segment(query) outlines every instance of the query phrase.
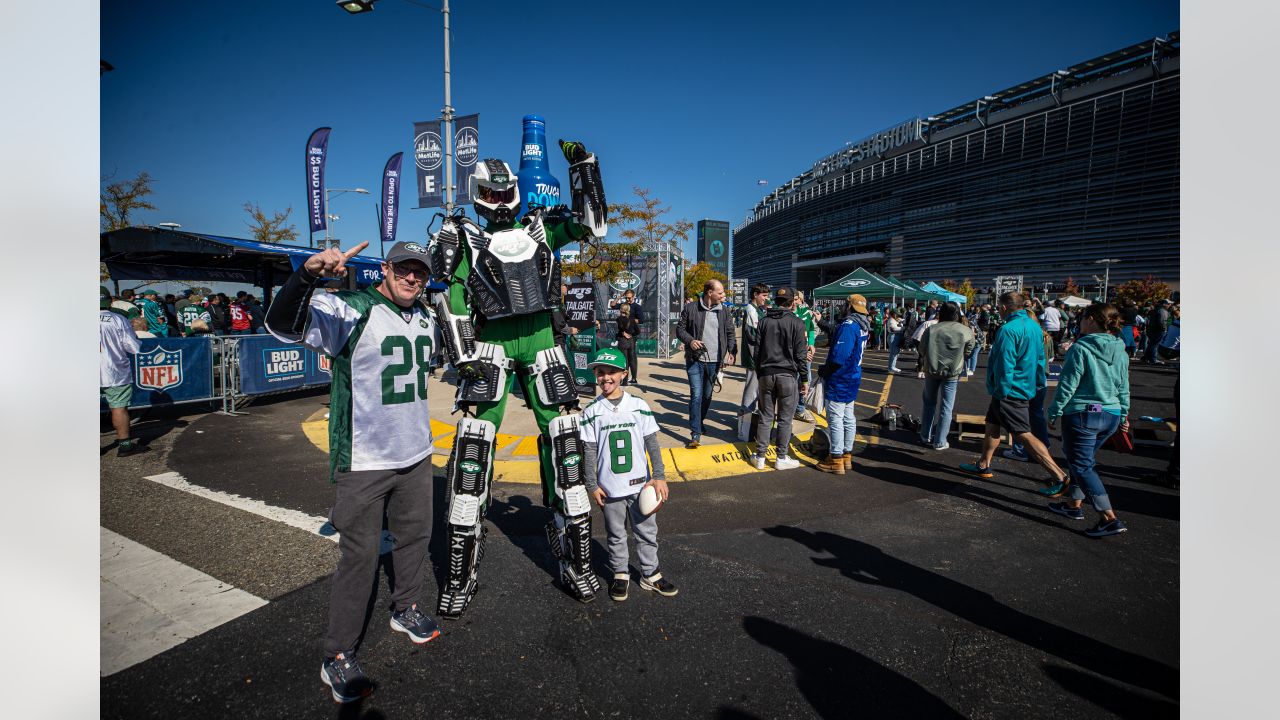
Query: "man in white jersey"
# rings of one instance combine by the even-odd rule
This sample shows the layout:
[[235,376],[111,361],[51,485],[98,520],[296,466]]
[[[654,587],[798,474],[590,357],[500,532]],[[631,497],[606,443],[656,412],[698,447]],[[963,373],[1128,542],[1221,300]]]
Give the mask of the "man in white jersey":
[[272,335],[284,341],[298,342],[333,359],[329,426],[331,478],[337,487],[330,521],[339,532],[341,556],[332,579],[328,624],[321,675],[338,703],[352,702],[372,692],[373,687],[356,659],[357,643],[363,631],[366,611],[377,589],[369,581],[376,578],[384,514],[396,543],[391,555],[395,573],[391,594],[391,628],[421,645],[440,635],[438,624],[418,608],[433,514],[431,436],[427,397],[435,325],[433,316],[418,299],[428,279],[426,248],[415,243],[396,243],[382,262],[383,282],[363,290],[312,294],[322,278],[345,276],[345,263],[368,245],[367,241],[346,252],[331,248],[310,257],[283,286],[267,314],[266,325]]
[[625,357],[616,348],[603,348],[595,353],[590,364],[602,393],[583,410],[580,422],[585,459],[583,477],[588,490],[602,508],[605,519],[610,566],[615,574],[608,589],[614,601],[626,600],[629,580],[627,534],[628,517],[636,541],[641,573],[640,587],[668,597],[676,595],[679,590],[658,570],[656,513],[645,517],[636,499],[645,485],[653,485],[662,503],[669,497],[665,471],[657,441],[658,426],[649,405],[643,400],[623,391],[621,384],[628,371]]
[[139,340],[130,323],[124,316],[111,310],[112,300],[110,293],[104,288],[100,288],[100,394],[108,403],[113,427],[116,433],[117,457],[125,457],[144,452],[150,449],[130,437],[130,422],[128,410],[133,387],[131,355],[139,351]]

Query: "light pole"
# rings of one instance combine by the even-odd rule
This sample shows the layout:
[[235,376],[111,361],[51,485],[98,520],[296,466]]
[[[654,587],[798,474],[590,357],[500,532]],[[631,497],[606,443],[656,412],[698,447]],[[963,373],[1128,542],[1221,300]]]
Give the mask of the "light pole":
[[362,188],[345,189],[335,188],[326,188],[325,193],[325,206],[324,210],[326,218],[325,228],[326,232],[325,237],[325,249],[332,246],[330,227],[331,224],[330,220],[331,216],[329,210],[330,194],[333,193],[340,195],[347,192],[351,192],[368,195],[370,192]]
[[1102,293],[1102,302],[1107,303],[1107,291],[1109,283],[1109,273],[1110,265],[1121,262],[1121,259],[1109,258],[1111,259],[1103,259],[1095,261],[1095,264],[1103,264],[1105,268]]
[[[445,209],[447,214],[453,213],[455,194],[452,159],[454,135],[453,131],[454,109],[451,104],[450,35],[450,13],[448,0],[443,0],[443,7],[438,9],[443,14],[444,52],[444,106],[441,111],[441,133],[444,146],[444,189]],[[336,5],[352,15],[371,12],[377,0],[336,0]],[[403,0],[409,4],[436,10],[433,6],[411,0]]]

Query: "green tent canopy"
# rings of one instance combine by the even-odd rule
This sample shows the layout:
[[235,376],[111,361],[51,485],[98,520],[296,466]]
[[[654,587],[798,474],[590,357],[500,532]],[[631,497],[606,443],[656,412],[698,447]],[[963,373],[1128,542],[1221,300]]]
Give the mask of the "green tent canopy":
[[908,300],[926,300],[935,299],[933,295],[922,290],[917,287],[913,287],[906,282],[898,279],[892,275],[884,279],[889,283],[899,288],[899,297]]
[[945,302],[949,299],[947,295],[934,291],[911,280],[901,281],[910,288],[920,293],[926,294],[919,299],[923,300],[937,300],[940,302]]
[[854,271],[836,281],[820,287],[813,291],[812,298],[816,300],[821,299],[833,299],[844,300],[849,294],[858,293],[869,299],[885,299],[896,298],[900,300],[904,297],[904,290],[893,285],[877,275],[860,267]]

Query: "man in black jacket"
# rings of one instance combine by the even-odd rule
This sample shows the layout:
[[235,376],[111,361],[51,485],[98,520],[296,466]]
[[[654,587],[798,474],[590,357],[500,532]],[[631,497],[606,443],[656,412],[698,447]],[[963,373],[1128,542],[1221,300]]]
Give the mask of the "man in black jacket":
[[689,406],[691,438],[685,448],[698,448],[704,429],[704,420],[710,409],[713,389],[721,363],[732,365],[737,353],[737,341],[730,312],[722,305],[725,293],[721,281],[711,279],[704,284],[702,299],[686,304],[682,310],[677,328],[677,336],[685,346],[685,358],[691,390]]
[[756,469],[763,469],[773,422],[776,416],[778,427],[776,469],[798,468],[799,462],[789,456],[792,420],[801,395],[807,391],[807,383],[799,380],[802,364],[807,362],[808,343],[806,325],[791,311],[796,296],[791,288],[781,287],[775,292],[775,305],[767,310],[757,329],[758,346],[754,360],[759,386],[761,418],[756,431],[756,451],[750,461]]

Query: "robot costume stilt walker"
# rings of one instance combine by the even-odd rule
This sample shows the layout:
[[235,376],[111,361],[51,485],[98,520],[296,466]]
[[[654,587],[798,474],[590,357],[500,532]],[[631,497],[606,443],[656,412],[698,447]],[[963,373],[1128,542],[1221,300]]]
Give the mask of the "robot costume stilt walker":
[[463,409],[446,472],[451,499],[448,515],[449,563],[437,610],[442,617],[460,617],[474,595],[486,531],[483,522],[490,498],[496,437],[514,381],[518,379],[541,432],[538,443],[544,503],[554,512],[546,531],[564,588],[578,600],[591,601],[600,585],[590,566],[590,502],[579,467],[584,458],[577,415],[578,399],[571,369],[552,332],[552,309],[560,305],[560,265],[552,252],[574,241],[594,242],[607,233],[607,210],[597,160],[581,143],[559,142],[569,164],[573,207],[533,208],[520,219],[517,177],[503,160],[481,160],[470,183],[476,214],[487,222],[482,228],[461,214],[446,218],[428,245],[434,279],[448,285],[448,293],[437,293],[434,307],[448,359],[460,374],[455,409]]

